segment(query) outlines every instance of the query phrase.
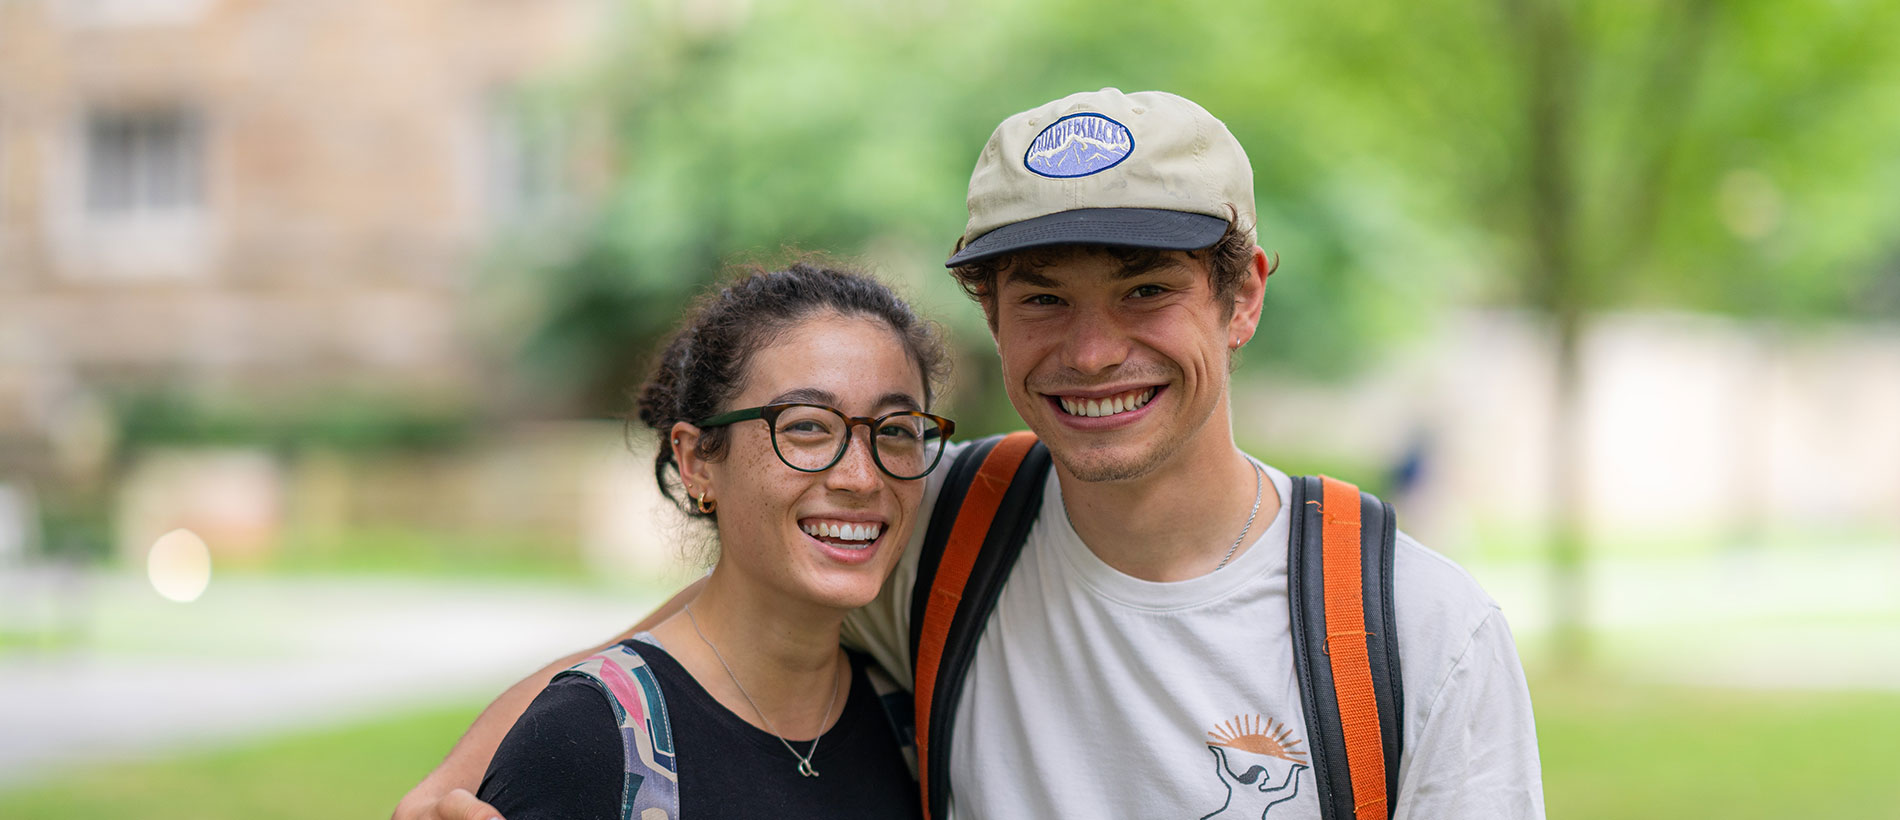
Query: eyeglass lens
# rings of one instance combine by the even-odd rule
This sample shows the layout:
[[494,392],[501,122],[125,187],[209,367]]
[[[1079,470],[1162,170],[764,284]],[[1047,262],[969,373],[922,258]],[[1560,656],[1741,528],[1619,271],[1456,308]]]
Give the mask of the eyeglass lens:
[[[789,466],[808,471],[824,470],[838,460],[848,443],[850,424],[836,411],[823,407],[796,405],[787,408],[778,415],[773,437],[779,455]],[[877,419],[870,436],[877,460],[886,471],[899,478],[914,478],[922,475],[934,464],[945,443],[937,421],[922,415],[893,414]]]

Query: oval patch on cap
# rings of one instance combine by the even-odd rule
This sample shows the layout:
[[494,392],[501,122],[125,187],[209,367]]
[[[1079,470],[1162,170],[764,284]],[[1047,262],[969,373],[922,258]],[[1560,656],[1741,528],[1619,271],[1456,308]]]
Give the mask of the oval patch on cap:
[[1124,161],[1133,151],[1134,141],[1128,128],[1116,121],[1100,114],[1082,113],[1070,115],[1056,121],[1039,133],[1029,146],[1023,160],[1025,166],[1036,174],[1053,178],[1072,178],[1086,176],[1110,169]]

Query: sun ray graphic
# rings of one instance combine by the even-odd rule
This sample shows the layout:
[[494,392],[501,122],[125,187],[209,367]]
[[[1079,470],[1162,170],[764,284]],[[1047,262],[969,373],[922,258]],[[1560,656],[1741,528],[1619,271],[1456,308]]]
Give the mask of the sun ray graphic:
[[1307,752],[1293,749],[1303,741],[1291,738],[1291,731],[1287,726],[1257,715],[1235,717],[1217,725],[1216,730],[1208,733],[1211,744],[1258,754],[1277,757],[1296,763],[1304,764]]

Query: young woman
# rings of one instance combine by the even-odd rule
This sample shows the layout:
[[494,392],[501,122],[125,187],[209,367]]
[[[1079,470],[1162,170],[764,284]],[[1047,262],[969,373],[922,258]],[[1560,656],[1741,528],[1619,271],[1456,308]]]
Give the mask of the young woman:
[[721,818],[913,817],[919,814],[917,791],[892,727],[866,677],[866,661],[839,649],[839,629],[845,612],[871,601],[900,556],[918,514],[925,475],[935,468],[953,424],[926,412],[946,361],[934,333],[888,290],[868,277],[801,264],[787,270],[749,275],[702,301],[664,352],[639,396],[639,418],[660,440],[655,469],[663,493],[715,530],[719,554],[702,592],[684,610],[625,644],[646,664],[662,693],[677,756],[676,783],[634,783],[624,758],[620,717],[606,688],[583,676],[557,677],[528,708],[498,749],[478,795],[511,820],[642,817],[633,796],[640,788],[676,788],[680,813],[690,820]]

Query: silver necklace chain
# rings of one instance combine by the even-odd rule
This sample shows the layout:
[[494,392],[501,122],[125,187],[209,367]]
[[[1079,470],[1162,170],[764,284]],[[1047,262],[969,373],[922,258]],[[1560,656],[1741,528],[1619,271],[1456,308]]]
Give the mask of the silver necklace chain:
[[1262,498],[1262,476],[1261,469],[1258,464],[1249,459],[1249,463],[1253,469],[1256,480],[1256,494],[1246,524],[1241,532],[1230,546],[1222,560],[1216,567],[1214,571],[1218,571],[1226,566],[1234,556],[1238,547],[1245,538],[1256,518]]
[[[1218,571],[1226,566],[1236,553],[1238,547],[1244,540],[1256,518],[1262,498],[1263,485],[1261,469],[1258,464],[1249,459],[1249,464],[1253,467],[1256,480],[1256,494],[1246,523],[1243,529],[1230,546],[1221,562],[1215,567],[1214,571]],[[1079,531],[1076,527],[1065,502],[1064,513],[1071,526],[1072,531],[1076,531],[1079,539]]]
[[798,770],[801,775],[808,777],[816,777],[820,775],[811,765],[823,733],[823,726],[836,702],[838,683],[840,674],[834,657],[834,675],[831,686],[831,696],[820,723],[820,732],[813,740],[809,751],[802,756],[776,728],[739,681],[717,648],[706,636],[700,628],[689,603],[683,607],[697,635],[709,647],[736,687],[772,733],[799,762]]

